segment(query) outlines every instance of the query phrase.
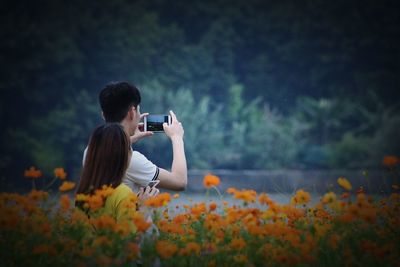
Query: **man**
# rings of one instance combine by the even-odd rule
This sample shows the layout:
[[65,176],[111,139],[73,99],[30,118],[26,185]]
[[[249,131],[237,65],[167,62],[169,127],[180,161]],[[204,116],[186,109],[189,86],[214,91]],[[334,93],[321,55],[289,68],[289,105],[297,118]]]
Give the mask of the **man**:
[[[159,187],[161,188],[179,191],[185,189],[187,184],[187,167],[183,140],[184,130],[173,111],[170,111],[172,121],[171,126],[164,122],[163,126],[165,134],[169,137],[172,143],[173,153],[173,159],[170,171],[158,167],[137,151],[132,151],[132,156],[123,181],[127,185],[136,193],[139,189],[147,186],[151,180],[160,180]],[[106,122],[119,122],[130,137],[131,145],[141,139],[152,135],[152,132],[141,132],[139,129],[139,124],[142,118],[149,113],[140,114],[140,106],[141,98],[139,90],[134,86],[126,82],[115,82],[107,85],[99,94],[99,100],[103,116]],[[86,149],[83,156],[85,161]]]

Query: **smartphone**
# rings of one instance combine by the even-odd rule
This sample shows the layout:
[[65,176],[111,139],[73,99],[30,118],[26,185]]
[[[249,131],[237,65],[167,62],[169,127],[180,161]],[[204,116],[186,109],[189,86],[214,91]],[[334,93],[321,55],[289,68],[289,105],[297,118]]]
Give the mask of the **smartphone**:
[[149,115],[145,117],[144,118],[143,130],[145,131],[160,132],[163,132],[164,131],[163,127],[163,123],[168,123],[166,124],[170,125],[172,120],[170,115]]

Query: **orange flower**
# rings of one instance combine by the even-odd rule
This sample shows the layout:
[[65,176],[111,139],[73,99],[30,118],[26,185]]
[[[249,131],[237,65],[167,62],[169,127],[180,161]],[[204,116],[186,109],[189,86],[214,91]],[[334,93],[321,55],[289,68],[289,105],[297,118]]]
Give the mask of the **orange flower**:
[[339,185],[343,188],[348,191],[350,191],[352,187],[350,183],[347,179],[343,177],[339,177],[337,181]]
[[54,173],[55,177],[56,177],[62,180],[65,180],[67,176],[67,174],[64,170],[64,169],[60,167],[61,168],[56,168],[54,169]]
[[363,187],[361,186],[356,192],[357,194],[361,194],[366,192],[365,191]]
[[295,205],[300,204],[306,204],[311,201],[311,197],[309,193],[301,189],[297,191],[294,197],[291,198],[291,203]]
[[169,258],[173,256],[178,250],[178,247],[174,244],[168,241],[162,240],[161,241],[157,241],[156,245],[156,249],[159,255],[163,258]]
[[171,201],[171,197],[169,193],[162,193],[154,197],[152,197],[146,200],[144,204],[149,207],[151,207],[155,208],[165,206]]
[[176,199],[180,197],[180,195],[176,193],[176,194],[173,195],[173,198]]
[[242,238],[233,238],[229,246],[233,249],[239,250],[244,248],[245,246],[246,248],[246,243],[244,239]]
[[257,195],[256,191],[252,190],[240,190],[242,191],[234,190],[229,190],[228,188],[228,191],[233,192],[235,200],[236,199],[240,199],[247,203],[250,202],[255,202]]
[[323,204],[327,204],[335,202],[337,198],[335,193],[333,192],[329,192],[327,193],[323,196],[322,201]]
[[35,201],[46,200],[48,198],[49,194],[47,192],[43,191],[32,190],[28,195],[29,198]]
[[92,245],[96,247],[101,246],[107,245],[106,246],[111,244],[111,240],[106,236],[102,235],[97,237],[93,240]]
[[50,245],[46,245],[42,244],[33,248],[32,253],[35,254],[48,254],[52,256],[55,256],[57,253],[56,249],[52,246]]
[[207,188],[209,188],[213,186],[218,186],[220,183],[220,178],[217,176],[211,174],[207,174],[206,176],[205,174],[203,181],[203,185]]
[[135,213],[133,220],[138,232],[145,232],[151,225],[151,223],[147,222],[140,213]]
[[194,242],[188,242],[185,247],[180,250],[179,254],[183,256],[187,255],[188,256],[193,254],[198,255],[200,255],[200,251],[201,249],[200,245]]
[[227,189],[227,193],[229,194],[233,194],[238,191],[236,190],[238,189],[232,188],[234,187],[230,187]]
[[264,204],[269,205],[274,204],[274,201],[271,199],[270,198],[266,193],[262,193],[261,195],[260,193],[259,200],[260,204]]
[[102,196],[100,197],[106,198],[114,192],[116,190],[111,186],[103,185],[101,189],[99,189],[95,190],[95,195]]
[[89,221],[95,226],[96,229],[108,229],[113,230],[116,226],[116,222],[114,218],[108,215],[103,215],[97,218],[93,218]]
[[131,260],[136,259],[139,254],[140,250],[140,249],[137,243],[129,242],[126,246],[127,251],[128,255],[128,259]]
[[382,161],[383,165],[387,166],[388,167],[392,167],[398,164],[399,164],[400,160],[398,157],[394,156],[385,156]]
[[210,211],[214,211],[217,207],[217,204],[215,202],[211,202],[209,205],[209,209]]
[[345,199],[350,197],[350,194],[347,192],[345,192],[341,194],[341,199]]
[[87,203],[90,210],[95,211],[101,208],[103,205],[104,204],[103,201],[102,197],[95,195],[91,196],[89,196],[87,200]]
[[38,178],[42,176],[42,171],[41,171],[37,169],[34,168],[36,167],[31,166],[30,169],[24,171],[24,175],[25,177],[34,178]]
[[196,216],[200,215],[206,211],[206,207],[205,203],[201,203],[193,205],[190,209],[191,214],[196,215]]
[[64,181],[62,185],[59,187],[59,191],[63,192],[71,190],[75,187],[75,183],[74,182],[70,182]]
[[67,211],[70,207],[70,199],[68,195],[62,195],[60,198],[60,207],[62,211]]

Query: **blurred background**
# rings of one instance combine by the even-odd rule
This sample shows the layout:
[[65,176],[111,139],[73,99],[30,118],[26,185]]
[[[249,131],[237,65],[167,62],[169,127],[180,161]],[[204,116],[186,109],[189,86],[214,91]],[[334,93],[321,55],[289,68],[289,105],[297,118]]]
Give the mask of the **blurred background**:
[[[64,167],[72,180],[76,180],[81,166],[83,150],[94,127],[102,122],[98,98],[99,91],[110,81],[127,81],[141,88],[143,101],[141,105],[141,112],[166,113],[172,108],[183,123],[185,130],[185,143],[188,165],[191,170],[257,170],[269,171],[286,170],[355,170],[380,168],[383,155],[400,155],[400,4],[396,1],[325,1],[207,0],[79,1],[75,0],[47,1],[2,1],[0,20],[0,78],[0,116],[1,128],[0,175],[2,189],[23,188],[26,184],[22,171],[34,165],[51,176],[53,168]],[[172,157],[171,144],[165,135],[159,134],[133,145],[160,167],[169,168]]]

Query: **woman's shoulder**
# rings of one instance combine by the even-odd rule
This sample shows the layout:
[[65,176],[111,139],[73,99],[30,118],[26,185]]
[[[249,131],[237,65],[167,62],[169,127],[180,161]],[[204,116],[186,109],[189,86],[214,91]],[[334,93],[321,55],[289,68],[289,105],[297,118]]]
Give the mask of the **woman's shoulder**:
[[120,185],[115,188],[113,193],[109,196],[110,201],[111,200],[115,199],[116,200],[120,200],[130,196],[133,193],[130,187],[129,187],[123,183],[120,184]]

